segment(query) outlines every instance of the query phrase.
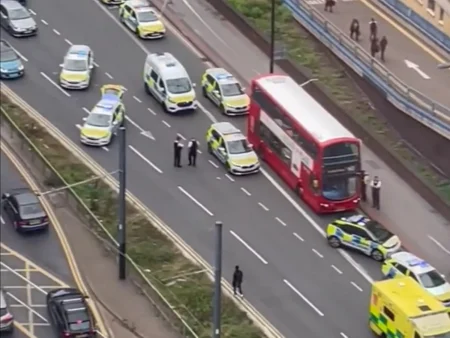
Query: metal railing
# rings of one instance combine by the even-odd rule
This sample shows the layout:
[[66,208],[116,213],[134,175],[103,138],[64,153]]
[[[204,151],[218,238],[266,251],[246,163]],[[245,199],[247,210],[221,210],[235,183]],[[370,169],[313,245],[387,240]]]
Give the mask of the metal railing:
[[450,140],[450,108],[443,105],[429,98],[420,92],[410,87],[397,77],[391,73],[388,69],[376,60],[359,45],[352,40],[316,10],[305,2],[300,0],[282,0],[284,5],[290,10],[294,18],[337,56],[351,68],[361,77],[366,79],[385,94],[387,100],[402,111],[442,136]]
[[[128,255],[128,276],[139,289],[140,293],[147,298],[158,312],[174,330],[179,331],[182,338],[200,338],[189,325],[178,310],[184,307],[182,304],[173,304],[159,291],[159,287],[164,287],[163,282],[158,280],[142,270]],[[64,179],[33,143],[13,121],[2,107],[1,110],[1,137],[15,152],[20,152],[20,156],[27,165],[37,171],[44,177],[44,182],[51,182],[53,186],[67,186],[68,184]],[[70,186],[69,188],[57,192],[57,199],[72,210],[79,216],[90,231],[101,243],[104,247],[106,251],[117,258],[118,250],[118,243],[97,217],[86,204]],[[133,324],[125,321],[122,324],[136,336],[146,338],[145,336],[136,331]],[[54,203],[50,197],[49,201]]]

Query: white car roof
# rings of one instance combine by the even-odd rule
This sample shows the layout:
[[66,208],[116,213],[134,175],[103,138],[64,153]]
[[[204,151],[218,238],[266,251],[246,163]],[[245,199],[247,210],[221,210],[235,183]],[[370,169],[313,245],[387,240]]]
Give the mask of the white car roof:
[[239,81],[229,72],[223,68],[211,68],[206,70],[206,73],[209,74],[217,80],[219,84],[228,84],[239,83]]
[[238,134],[242,135],[241,131],[229,122],[220,122],[212,124],[213,128],[223,135]]
[[90,51],[90,47],[89,47],[85,45],[74,45],[70,47],[66,55],[66,58],[71,59],[83,59],[83,60],[88,58],[88,54]]
[[164,53],[152,53],[147,56],[147,62],[150,62],[157,66],[161,76],[166,80],[184,78],[190,78],[185,68],[172,54],[166,52]]
[[391,255],[391,258],[406,267],[415,274],[420,274],[435,270],[429,263],[413,254],[409,252],[399,252]]
[[271,95],[273,99],[291,115],[293,119],[306,129],[306,131],[316,138],[320,142],[325,142],[336,139],[343,138],[354,138],[355,136],[342,125],[326,110],[311,96],[290,77],[285,75],[269,75],[258,78],[254,81],[258,86]]

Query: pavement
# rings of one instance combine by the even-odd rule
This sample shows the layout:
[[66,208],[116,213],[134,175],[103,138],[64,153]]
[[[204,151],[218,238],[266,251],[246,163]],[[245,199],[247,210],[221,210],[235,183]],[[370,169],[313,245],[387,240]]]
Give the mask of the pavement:
[[366,1],[338,1],[332,13],[323,11],[323,4],[310,3],[319,10],[326,18],[343,32],[348,34],[351,21],[355,18],[359,20],[361,28],[361,36],[359,44],[370,54],[369,22],[373,17],[378,23],[378,37],[386,36],[388,40],[384,65],[396,76],[406,84],[445,106],[450,108],[450,97],[448,93],[448,85],[450,81],[450,71],[437,69],[438,64],[445,62],[442,57],[435,53],[431,48],[414,36],[393,19]]
[[[213,158],[208,156],[202,144],[197,168],[172,168],[171,144],[176,134],[181,133],[185,138],[195,136],[202,142],[204,133],[212,121],[222,118],[216,108],[202,98],[197,86],[201,109],[193,115],[182,117],[167,116],[144,91],[141,75],[146,53],[167,51],[179,58],[197,84],[207,65],[204,56],[193,50],[180,35],[169,30],[166,39],[159,41],[138,41],[117,22],[117,9],[108,10],[95,2],[74,3],[69,1],[55,2],[43,0],[31,7],[40,26],[39,36],[32,39],[11,41],[13,45],[26,59],[27,76],[19,81],[9,82],[8,86],[48,119],[68,137],[78,144],[79,133],[76,126],[86,114],[83,108],[90,109],[99,98],[99,86],[112,82],[122,84],[128,89],[124,99],[129,119],[128,143],[128,189],[161,218],[211,264],[214,256],[213,226],[216,219],[224,222],[224,276],[230,279],[235,263],[241,266],[245,275],[244,290],[246,297],[285,337],[297,337],[300,331],[310,337],[338,337],[343,335],[360,338],[371,337],[366,324],[370,282],[380,277],[380,265],[360,255],[339,254],[327,246],[322,236],[330,217],[317,216],[291,193],[269,169],[265,168],[261,175],[239,178],[229,177]],[[240,34],[201,2],[175,2],[172,7],[184,16],[179,19],[201,34],[204,40],[227,59],[244,79],[266,72],[268,60]],[[398,219],[401,212],[395,208],[397,215],[388,215],[398,225],[400,238],[422,224],[412,225],[414,219],[426,219],[427,232],[439,240],[449,233],[444,222],[416,195],[375,156],[364,148],[364,163],[379,171],[385,185],[392,188],[382,192],[383,206],[402,200],[396,192],[410,194],[415,206],[408,215],[408,228],[404,227],[405,219]],[[93,49],[98,63],[92,88],[83,92],[64,92],[47,79],[56,81],[60,63],[70,43],[88,43]],[[117,169],[117,141],[104,149],[85,148],[86,152],[108,171]],[[425,247],[428,253],[426,257],[436,264],[448,261],[448,254],[424,236],[423,231],[418,234],[412,233],[414,247]],[[234,119],[233,123],[244,129],[244,119]],[[141,132],[148,131],[155,137],[153,141]],[[82,26],[76,18],[83,18]]]
[[[48,232],[33,234],[23,235],[16,232],[9,218],[4,214],[1,219],[1,238],[0,261],[1,269],[0,280],[9,302],[11,309],[16,321],[16,329],[12,337],[50,338],[55,336],[49,324],[45,299],[45,294],[52,289],[74,284],[65,256],[56,234],[51,227]],[[2,193],[14,188],[28,187],[8,158],[1,151],[1,184],[0,188]]]

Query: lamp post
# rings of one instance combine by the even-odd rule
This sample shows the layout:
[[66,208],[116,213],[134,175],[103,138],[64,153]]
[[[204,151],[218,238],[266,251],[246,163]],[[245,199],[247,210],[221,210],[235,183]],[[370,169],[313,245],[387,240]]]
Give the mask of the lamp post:
[[215,260],[214,291],[213,316],[213,331],[212,338],[220,338],[221,332],[220,333],[221,325],[221,289],[222,267],[222,222],[217,221],[215,224],[216,231]]
[[274,70],[275,49],[275,0],[271,0],[271,21],[270,50],[270,73],[273,74]]
[[118,217],[118,225],[119,263],[119,279],[122,280],[126,279],[126,128],[125,109],[123,112],[123,122],[119,129],[119,196],[118,200],[119,204]]

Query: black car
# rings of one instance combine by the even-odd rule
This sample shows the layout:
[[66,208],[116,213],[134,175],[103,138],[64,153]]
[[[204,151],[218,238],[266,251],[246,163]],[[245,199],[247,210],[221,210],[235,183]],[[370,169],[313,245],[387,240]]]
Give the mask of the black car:
[[36,35],[38,29],[35,20],[32,18],[30,13],[20,2],[12,0],[2,0],[0,3],[0,20],[1,26],[5,28],[12,36],[17,37],[22,37]]
[[49,219],[40,202],[35,194],[27,188],[20,189],[15,189],[3,194],[2,197],[2,204],[6,213],[13,223],[16,230],[20,232],[42,230],[47,229],[49,224]]
[[62,288],[52,290],[46,295],[47,308],[50,316],[50,320],[58,335],[62,337],[85,338],[92,338],[97,336],[94,320],[89,307],[86,301],[87,297],[78,290],[74,288]]

